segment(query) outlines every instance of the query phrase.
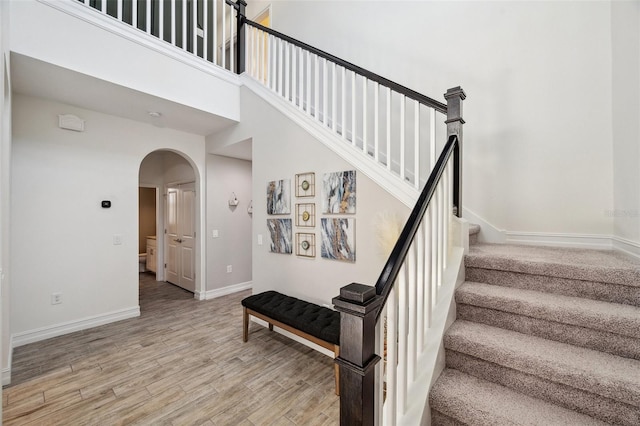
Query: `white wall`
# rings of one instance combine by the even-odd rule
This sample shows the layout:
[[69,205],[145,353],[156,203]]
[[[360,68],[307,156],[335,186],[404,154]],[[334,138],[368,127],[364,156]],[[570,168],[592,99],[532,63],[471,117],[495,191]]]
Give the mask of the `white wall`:
[[11,94],[10,71],[9,38],[9,2],[0,2],[0,136],[0,268],[1,272],[0,283],[0,330],[2,385],[7,384],[10,379],[11,348],[10,337],[10,284],[11,280],[10,251],[10,208],[11,154]]
[[[252,226],[253,220],[247,209],[253,197],[252,184],[252,163],[249,161],[209,154],[207,160],[207,290],[215,294],[230,286],[248,286],[252,280]],[[228,201],[233,191],[240,202],[237,206],[229,206]],[[217,230],[219,237],[212,238],[212,230]],[[227,274],[227,265],[232,265],[232,272]]]
[[[464,203],[466,207],[499,228],[510,231],[599,235],[611,236],[614,221],[604,213],[613,206],[613,189],[611,70],[611,15],[609,2],[478,2],[468,1],[444,2],[278,1],[272,3],[272,27],[439,100],[447,88],[461,85],[468,95],[464,108],[465,128]],[[251,2],[252,11],[260,10],[267,2]]]
[[[13,101],[13,141],[12,222],[12,318],[11,331],[18,344],[67,331],[74,326],[81,327],[136,314],[138,310],[138,286],[137,231],[139,169],[142,161],[149,152],[163,149],[179,151],[189,158],[196,171],[196,176],[205,176],[205,153],[203,137],[173,130],[161,128],[37,98],[15,95]],[[74,114],[86,120],[86,131],[81,133],[58,129],[57,114]],[[204,216],[202,202],[197,209],[198,230],[203,229]],[[52,306],[49,299],[54,292],[62,293],[62,304]],[[204,277],[205,264],[197,260],[197,277]],[[109,210],[100,207],[100,200],[112,200],[112,206]],[[113,236],[122,234],[122,245],[113,245]],[[204,193],[204,179],[199,179],[199,193]]]
[[[386,259],[376,242],[376,228],[380,225],[375,219],[381,211],[395,215],[404,223],[409,213],[408,209],[391,195],[376,185],[362,173],[357,173],[357,213],[351,216],[356,219],[356,263],[347,263],[323,259],[320,254],[320,218],[328,216],[320,214],[320,184],[324,173],[355,169],[247,88],[241,90],[242,121],[234,127],[207,138],[207,147],[210,152],[222,146],[252,138],[253,154],[253,240],[253,293],[272,289],[319,304],[331,304],[331,299],[338,295],[340,287],[355,282],[374,286]],[[291,215],[284,216],[292,218],[295,225],[295,202],[310,202],[308,198],[296,199],[293,190],[296,173],[316,172],[316,198],[311,199],[316,205],[316,227],[312,230],[294,227],[292,232],[316,232],[316,257],[312,259],[290,255],[269,253],[270,236],[267,228],[266,199],[267,182],[282,179],[290,179],[292,184]],[[263,245],[257,245],[258,234],[263,236]],[[268,216],[274,218],[283,216]]]
[[614,207],[610,214],[614,217],[614,235],[626,241],[640,241],[640,2],[616,1],[611,3],[612,17],[613,130],[614,166]]

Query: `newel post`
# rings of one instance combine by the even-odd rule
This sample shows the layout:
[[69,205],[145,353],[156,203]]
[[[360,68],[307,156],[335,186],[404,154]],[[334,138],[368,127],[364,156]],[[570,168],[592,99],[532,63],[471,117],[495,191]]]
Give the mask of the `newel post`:
[[447,119],[445,122],[447,125],[447,139],[454,134],[458,136],[458,144],[454,151],[453,192],[453,201],[457,209],[456,216],[462,217],[462,156],[463,134],[463,125],[465,122],[462,116],[462,102],[466,97],[464,90],[459,86],[448,90],[444,96],[447,101]]
[[340,389],[340,424],[349,426],[364,425],[373,425],[375,416],[375,367],[381,358],[375,354],[375,343],[376,313],[382,301],[376,294],[375,287],[352,283],[340,289],[340,296],[333,298],[334,307],[340,312],[340,356],[334,361],[339,365]]
[[237,30],[236,53],[236,73],[241,74],[245,71],[246,63],[245,65],[246,60],[245,56],[246,48],[245,44],[246,38],[245,16],[247,3],[243,0],[237,0]]

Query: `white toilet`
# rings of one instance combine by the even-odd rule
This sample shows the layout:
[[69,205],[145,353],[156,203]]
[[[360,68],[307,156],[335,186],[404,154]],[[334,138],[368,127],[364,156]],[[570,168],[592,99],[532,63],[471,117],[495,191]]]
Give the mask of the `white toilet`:
[[147,271],[146,266],[146,262],[147,254],[145,253],[140,253],[139,256],[139,272],[145,272]]

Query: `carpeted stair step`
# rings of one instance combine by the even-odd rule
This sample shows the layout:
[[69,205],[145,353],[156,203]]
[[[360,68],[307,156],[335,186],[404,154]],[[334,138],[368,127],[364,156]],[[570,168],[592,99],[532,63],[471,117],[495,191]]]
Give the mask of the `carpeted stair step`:
[[447,426],[472,425],[477,426],[500,425],[542,425],[549,426],[554,425],[579,426],[603,425],[607,424],[593,418],[517,392],[500,385],[483,380],[452,369],[445,369],[433,387],[430,393],[430,406],[432,410],[432,426]]
[[631,358],[640,359],[640,307],[612,303],[580,298],[480,283],[465,282],[456,292],[457,318],[469,321],[486,324],[519,332]]
[[609,422],[632,425],[640,423],[640,361],[595,351],[482,324],[458,320],[449,328],[444,339],[447,366],[478,377],[511,387],[518,391]]
[[504,286],[600,300],[610,302],[640,306],[640,260],[616,251],[575,249],[567,248],[478,243],[471,246],[469,254],[465,257],[466,277],[468,281],[480,282]]

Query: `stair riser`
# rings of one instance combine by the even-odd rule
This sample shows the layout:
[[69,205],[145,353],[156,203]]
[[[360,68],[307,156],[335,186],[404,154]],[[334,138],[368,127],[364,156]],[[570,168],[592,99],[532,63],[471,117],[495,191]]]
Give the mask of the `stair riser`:
[[457,318],[469,321],[481,323],[539,337],[609,353],[616,355],[640,360],[640,339],[629,337],[607,332],[520,315],[471,305],[457,303]]
[[493,382],[530,396],[541,399],[610,423],[633,426],[640,424],[640,409],[631,405],[595,394],[563,384],[557,383],[543,378],[506,367],[458,352],[446,349],[446,364],[448,368],[452,368],[485,380]]
[[640,287],[634,287],[614,284],[570,279],[497,270],[471,267],[466,267],[466,280],[471,281],[517,288],[591,299],[609,302],[640,306]]

